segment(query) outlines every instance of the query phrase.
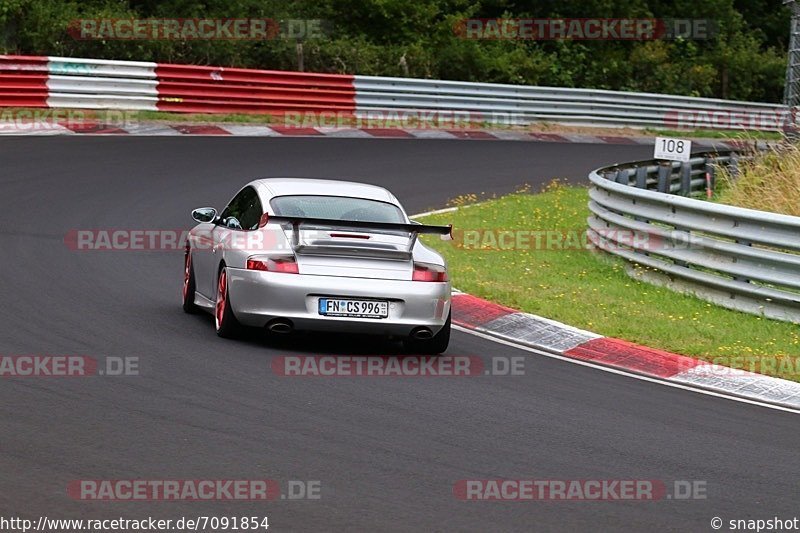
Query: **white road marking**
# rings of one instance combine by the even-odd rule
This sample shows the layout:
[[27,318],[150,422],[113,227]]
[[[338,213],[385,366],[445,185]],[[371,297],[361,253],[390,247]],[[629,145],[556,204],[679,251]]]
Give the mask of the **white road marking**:
[[453,324],[452,328],[490,341],[533,353],[550,358],[556,359],[610,373],[692,392],[705,395],[790,413],[800,414],[800,410],[778,405],[756,401],[751,399],[721,393],[664,380],[638,374],[619,369],[548,352],[495,337],[491,335],[459,326]]

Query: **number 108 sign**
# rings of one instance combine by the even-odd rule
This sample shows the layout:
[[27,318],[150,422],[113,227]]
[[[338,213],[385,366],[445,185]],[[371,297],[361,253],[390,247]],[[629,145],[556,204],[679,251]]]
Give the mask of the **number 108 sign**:
[[655,159],[660,159],[686,162],[690,160],[691,151],[691,141],[688,140],[657,137],[655,145],[654,156]]

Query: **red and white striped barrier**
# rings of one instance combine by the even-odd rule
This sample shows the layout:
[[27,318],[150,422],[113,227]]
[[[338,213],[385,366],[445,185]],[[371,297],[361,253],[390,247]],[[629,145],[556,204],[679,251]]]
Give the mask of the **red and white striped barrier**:
[[332,112],[351,115],[355,109],[355,93],[353,76],[166,64],[162,63],[119,61],[36,56],[5,56],[0,56],[0,107],[25,107],[150,110],[192,113],[259,113],[279,115],[289,112]]

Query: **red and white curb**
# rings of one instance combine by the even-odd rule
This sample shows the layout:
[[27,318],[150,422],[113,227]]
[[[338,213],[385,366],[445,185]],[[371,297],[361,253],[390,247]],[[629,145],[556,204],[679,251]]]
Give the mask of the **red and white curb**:
[[525,313],[466,294],[454,292],[452,307],[454,324],[468,330],[571,359],[599,365],[691,388],[712,391],[724,395],[793,409],[800,409],[800,383],[711,364],[694,358],[649,348],[622,340],[598,335],[531,314]]
[[[285,137],[307,137],[405,139],[451,140],[485,140],[624,145],[654,145],[654,137],[632,137],[600,135],[535,133],[515,130],[469,130],[377,128],[319,127],[300,127],[273,125],[266,125],[166,123],[142,123],[118,125],[88,122],[56,124],[21,123],[17,121],[3,122],[0,109],[0,135],[14,136],[87,135],[179,136],[183,135],[206,136]],[[742,143],[734,141],[723,142],[709,139],[697,139],[693,143],[699,147],[723,149],[736,149],[742,147]],[[768,143],[759,140],[758,147],[766,147]]]

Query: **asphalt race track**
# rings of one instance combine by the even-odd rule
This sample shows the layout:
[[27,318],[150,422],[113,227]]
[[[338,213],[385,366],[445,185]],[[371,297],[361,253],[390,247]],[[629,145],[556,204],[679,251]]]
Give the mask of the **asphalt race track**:
[[[81,354],[98,358],[139,356],[141,376],[74,378],[16,378],[0,380],[0,514],[37,518],[116,518],[267,515],[275,531],[439,531],[658,530],[709,531],[711,518],[791,518],[797,514],[800,428],[795,415],[684,391],[547,358],[456,331],[448,355],[526,357],[525,376],[454,378],[291,378],[276,376],[269,365],[275,356],[297,354],[376,354],[388,348],[353,338],[315,337],[279,342],[252,335],[238,342],[216,338],[210,316],[188,316],[179,307],[183,254],[160,252],[75,252],[64,245],[64,235],[72,229],[190,228],[190,209],[211,204],[219,208],[249,179],[274,174],[356,179],[390,187],[412,213],[442,206],[460,193],[511,192],[526,182],[537,186],[556,176],[582,183],[589,170],[610,162],[648,157],[652,147],[513,142],[281,138],[28,137],[0,139],[0,239],[3,303],[0,307],[0,354]],[[321,500],[263,502],[88,502],[72,500],[65,492],[68,482],[80,479],[261,479],[321,481]],[[707,483],[707,499],[618,502],[462,502],[452,495],[456,480],[493,478],[700,480]]]

